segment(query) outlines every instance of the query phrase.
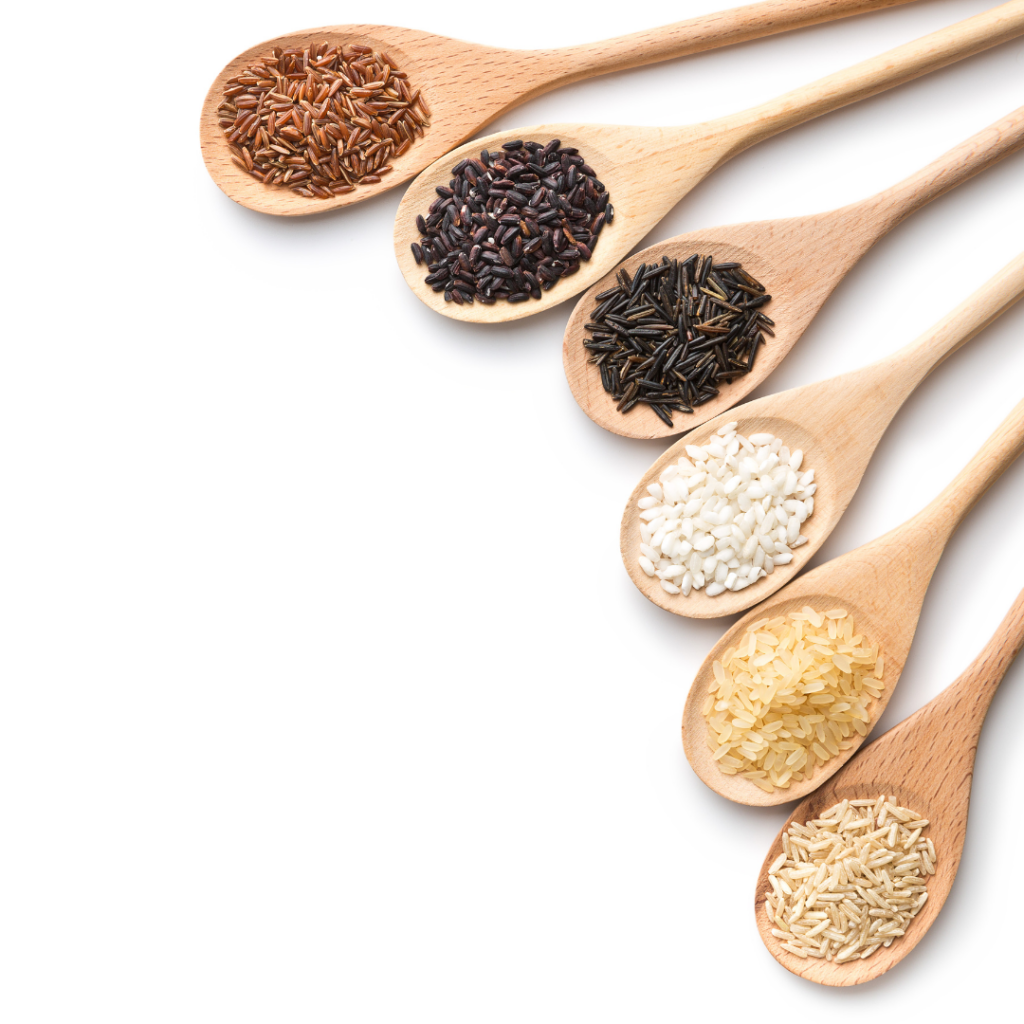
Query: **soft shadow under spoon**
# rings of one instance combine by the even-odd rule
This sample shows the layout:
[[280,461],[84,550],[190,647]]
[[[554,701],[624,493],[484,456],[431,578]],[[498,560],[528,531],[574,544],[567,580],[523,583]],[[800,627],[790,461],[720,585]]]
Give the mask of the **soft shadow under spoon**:
[[[737,403],[761,384],[796,344],[828,296],[871,246],[919,208],[1024,146],[1024,107],[1020,108],[968,139],[910,177],[883,192],[837,210],[811,216],[731,225],[696,231],[660,242],[630,257],[595,284],[580,298],[566,327],[563,343],[563,364],[575,400],[594,422],[619,435],[643,439],[675,435],[695,428]],[[673,412],[673,426],[666,425],[646,404],[637,405],[625,415],[616,410],[618,400],[604,389],[598,367],[587,363],[592,354],[583,344],[589,337],[584,328],[597,304],[594,296],[615,285],[614,276],[623,267],[631,276],[641,264],[653,265],[665,258],[684,259],[693,253],[712,254],[717,261],[738,261],[765,285],[773,300],[765,309],[775,322],[774,334],[760,350],[751,372],[721,387],[721,395],[687,413]]]
[[[1013,0],[737,114],[696,125],[666,128],[565,123],[523,127],[490,135],[459,147],[435,162],[413,181],[398,208],[394,229],[394,245],[399,266],[409,287],[429,308],[457,320],[490,323],[510,321],[537,313],[568,299],[600,279],[638,243],[679,200],[714,169],[757,142],[833,110],[901,84],[1024,33],[1024,0]],[[614,212],[614,222],[604,228],[594,245],[592,258],[573,275],[559,279],[535,301],[460,304],[443,300],[444,282],[438,292],[424,278],[437,272],[417,264],[409,246],[420,241],[416,221],[438,197],[437,187],[448,188],[452,167],[485,149],[494,150],[516,139],[544,142],[557,138],[566,146],[577,148],[607,189]],[[467,260],[472,251],[471,239],[466,232],[449,243],[452,251],[463,246]],[[482,224],[467,207],[465,214],[474,233]],[[479,270],[486,265],[478,254]]]
[[855,733],[852,745],[788,788],[765,792],[740,775],[725,775],[713,759],[701,706],[714,679],[713,663],[737,644],[751,622],[795,612],[808,605],[820,612],[840,606],[852,616],[858,633],[879,646],[885,662],[883,694],[868,705],[868,733],[881,716],[898,683],[912,642],[925,595],[936,565],[953,532],[981,496],[1024,450],[1024,403],[1022,399],[957,477],[923,511],[892,531],[805,574],[735,623],[714,647],[698,671],[689,692],[683,714],[682,730],[685,753],[694,771],[709,788],[735,802],[757,806],[773,806],[804,797],[840,769],[855,753],[865,738]]
[[[251,47],[230,61],[214,81],[203,104],[200,135],[204,159],[212,179],[232,200],[259,212],[287,216],[304,216],[358,203],[401,184],[507,110],[531,98],[573,81],[712,49],[909,2],[905,0],[770,0],[764,2],[709,14],[659,28],[574,47],[529,51],[490,47],[407,28],[361,24],[329,26],[289,33]],[[325,41],[335,45],[364,45],[391,55],[415,89],[421,89],[431,112],[430,128],[407,152],[392,162],[393,170],[378,183],[359,186],[355,191],[328,199],[305,198],[281,187],[266,186],[235,166],[218,121],[225,83],[278,46],[287,50]]]
[[[882,436],[898,409],[931,371],[1024,295],[1024,256],[1023,252],[931,329],[896,353],[864,368],[752,401],[722,414],[677,441],[645,472],[626,505],[620,528],[620,548],[625,567],[635,585],[649,600],[673,614],[693,618],[712,618],[731,615],[752,607],[789,582],[813,557],[845,511]],[[639,500],[667,466],[685,454],[686,445],[705,443],[724,423],[737,421],[739,433],[748,437],[761,431],[776,435],[787,447],[804,451],[804,470],[814,469],[816,488],[814,513],[800,527],[808,542],[792,551],[792,560],[744,589],[709,597],[705,590],[694,590],[687,596],[665,592],[658,577],[648,577],[640,566]]]
[[[916,947],[940,913],[955,879],[964,845],[975,756],[982,726],[995,691],[1024,643],[1024,596],[1022,592],[980,655],[953,684],[919,710],[872,743],[825,784],[797,806],[773,843],[759,874],[754,902],[757,928],[766,947],[787,970],[811,981],[830,986],[850,986],[869,981],[891,969]],[[803,959],[781,948],[780,940],[773,935],[764,908],[769,868],[782,850],[782,835],[792,822],[804,824],[844,799],[870,799],[884,793],[930,820],[926,831],[936,850],[935,874],[927,882],[928,901],[910,924],[905,935],[865,959],[842,963],[812,958]]]

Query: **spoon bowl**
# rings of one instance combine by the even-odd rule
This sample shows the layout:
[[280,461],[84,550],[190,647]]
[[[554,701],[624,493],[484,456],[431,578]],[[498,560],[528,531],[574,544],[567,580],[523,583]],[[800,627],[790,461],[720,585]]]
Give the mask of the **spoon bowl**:
[[[599,425],[618,435],[646,439],[674,435],[697,427],[731,407],[757,388],[775,369],[801,337],[829,295],[862,256],[879,239],[918,208],[1024,146],[1024,106],[975,135],[907,179],[875,196],[833,211],[810,216],[732,225],[697,231],[666,240],[635,254],[594,283],[578,302],[564,332],[563,361],[568,383],[579,406]],[[583,346],[588,337],[584,329],[597,305],[595,296],[615,285],[615,274],[622,268],[631,276],[641,264],[655,265],[664,257],[683,260],[695,253],[712,255],[716,262],[736,261],[762,283],[773,298],[764,310],[774,321],[774,334],[760,350],[751,372],[722,387],[720,395],[689,413],[674,412],[671,427],[642,402],[624,415],[615,408],[619,401],[602,387],[600,370],[588,362],[592,352]]]
[[[948,894],[959,863],[962,840],[954,858],[942,853],[927,884],[928,900],[907,928],[907,933],[888,946],[877,949],[869,958],[841,964],[812,958],[803,959],[783,949],[780,940],[771,934],[772,924],[767,920],[764,895],[771,888],[768,878],[770,866],[782,851],[782,834],[794,821],[800,824],[813,820],[831,807],[845,799],[864,799],[884,793],[901,806],[913,809],[929,820],[928,835],[932,839],[938,853],[955,847],[956,827],[952,819],[959,807],[951,813],[948,805],[927,796],[911,786],[902,785],[888,777],[883,781],[877,777],[878,773],[867,772],[868,777],[835,784],[839,777],[830,780],[800,803],[776,838],[771,853],[759,872],[755,900],[755,914],[758,931],[769,952],[787,969],[806,980],[834,987],[846,987],[872,980],[891,969],[918,944],[940,911]],[[871,752],[870,748],[860,756],[867,758]],[[857,765],[856,761],[847,766],[852,769]]]
[[[782,244],[776,248],[748,235],[743,229],[758,227],[754,224],[698,231],[674,237],[635,254],[605,274],[580,298],[567,324],[563,340],[563,364],[569,386],[578,404],[595,423],[611,432],[632,438],[653,439],[692,430],[729,409],[768,377],[795,344],[831,289],[820,296],[799,286]],[[617,410],[618,400],[603,388],[599,370],[587,362],[591,354],[583,344],[590,336],[583,330],[597,304],[594,296],[616,285],[616,274],[623,268],[631,277],[641,264],[657,264],[664,258],[684,260],[694,253],[710,254],[716,262],[735,261],[765,286],[773,300],[763,309],[775,322],[774,335],[759,351],[752,371],[723,387],[719,395],[690,413],[672,412],[673,426],[666,425],[649,406],[640,403],[624,415]]]
[[[408,179],[466,137],[465,103],[460,98],[460,88],[470,67],[483,60],[490,49],[418,31],[379,25],[340,25],[305,30],[284,35],[253,46],[233,58],[215,78],[204,101],[201,117],[200,142],[207,168],[214,181],[232,200],[254,211],[284,216],[307,216],[369,200]],[[387,52],[429,103],[431,114],[430,126],[403,155],[391,161],[393,170],[377,183],[359,185],[354,191],[327,199],[312,199],[298,195],[286,187],[265,185],[234,164],[223,130],[219,126],[218,110],[227,82],[274,48],[302,48],[314,41],[343,46],[360,45]],[[481,114],[489,120],[498,114],[485,87],[480,98]]]
[[[492,134],[457,149],[428,166],[410,187],[397,210],[394,232],[395,254],[406,282],[417,297],[435,311],[457,320],[484,323],[512,321],[552,308],[605,277],[690,190],[717,167],[755,143],[808,120],[903,83],[1024,33],[1024,0],[1011,0],[1003,5],[899,47],[738,114],[695,125],[663,128],[570,123],[531,126]],[[433,270],[416,262],[409,247],[420,239],[415,223],[416,215],[426,215],[439,187],[448,187],[454,165],[484,148],[492,151],[515,139],[545,143],[556,138],[577,149],[605,185],[616,216],[594,242],[592,259],[581,264],[578,272],[558,280],[538,298],[512,304],[503,300],[493,304],[448,302],[423,279]],[[481,212],[467,212],[475,227],[483,222]],[[472,247],[467,241],[464,250],[468,255]]]
[[[663,27],[576,47],[531,51],[490,47],[407,28],[362,24],[329,26],[288,33],[248,49],[231,60],[214,80],[202,107],[200,136],[203,155],[212,178],[231,199],[258,212],[286,216],[317,214],[367,200],[404,182],[510,108],[544,92],[579,79],[656,62],[909,2],[905,0],[769,0],[761,3],[713,13]],[[355,191],[327,199],[310,199],[284,188],[264,185],[234,165],[217,114],[226,82],[275,48],[301,48],[313,42],[367,46],[390,54],[415,88],[421,89],[431,109],[430,128],[402,156],[392,161],[393,170],[377,184],[360,185]]]
[[873,723],[881,717],[901,675],[913,636],[913,629],[908,634],[904,623],[893,621],[888,608],[867,600],[851,600],[832,579],[818,578],[808,587],[798,586],[799,581],[765,606],[755,608],[730,628],[706,657],[695,677],[684,708],[682,734],[685,753],[692,768],[705,784],[727,799],[750,806],[775,806],[801,798],[818,787],[863,745],[864,738],[855,733],[852,746],[787,789],[776,789],[769,794],[741,776],[724,774],[712,758],[712,751],[706,740],[707,731],[701,705],[714,680],[713,663],[721,660],[729,649],[736,646],[750,623],[799,611],[808,605],[818,610],[841,607],[853,618],[856,631],[878,645],[885,658],[884,687],[880,696],[867,705]]
[[[623,562],[632,581],[648,600],[666,610],[686,618],[709,619],[735,614],[764,599],[791,581],[823,544],[843,514],[862,476],[867,460],[856,470],[844,456],[842,438],[832,437],[816,424],[808,425],[799,415],[786,415],[787,401],[772,401],[794,393],[785,392],[749,404],[720,415],[673,445],[649,468],[630,496],[620,525],[620,549]],[[648,577],[639,564],[641,537],[639,499],[647,495],[647,487],[658,480],[663,470],[684,454],[686,445],[707,443],[718,428],[730,422],[737,422],[739,434],[770,433],[781,438],[791,450],[800,449],[806,453],[804,469],[814,468],[816,488],[814,511],[800,527],[808,542],[793,551],[793,559],[788,564],[776,566],[771,574],[740,591],[727,591],[711,598],[703,590],[694,590],[687,596],[666,593],[657,577]]]
[[[880,737],[796,807],[774,841],[758,876],[754,902],[757,929],[767,949],[786,969],[812,982],[843,988],[871,980],[893,968],[918,945],[942,909],[958,870],[965,839],[974,759],[983,722],[994,693],[1024,642],[1024,595],[1023,591],[981,654],[955,682],[923,708]],[[794,821],[803,825],[844,799],[870,799],[883,793],[928,819],[927,835],[936,849],[935,874],[927,880],[928,900],[903,935],[865,959],[839,964],[816,958],[804,959],[783,949],[764,908],[769,869],[782,850],[782,835]]]
[[818,567],[786,586],[779,594],[751,610],[727,631],[699,668],[685,703],[682,726],[684,750],[694,771],[708,787],[731,800],[753,806],[774,806],[804,797],[837,772],[865,741],[856,733],[850,746],[787,788],[766,792],[740,775],[725,775],[711,758],[702,704],[714,680],[713,663],[737,645],[750,623],[787,614],[808,605],[820,612],[838,606],[852,615],[856,631],[863,634],[866,642],[877,643],[885,663],[882,694],[868,703],[868,734],[881,715],[898,683],[912,643],[924,598],[934,570],[950,536],[977,500],[1024,450],[1024,403],[1022,399],[957,477],[923,511],[883,536]]

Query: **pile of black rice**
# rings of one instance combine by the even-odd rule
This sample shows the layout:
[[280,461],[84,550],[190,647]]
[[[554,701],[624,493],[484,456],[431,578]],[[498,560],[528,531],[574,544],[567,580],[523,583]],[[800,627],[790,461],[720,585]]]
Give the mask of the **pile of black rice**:
[[499,298],[514,303],[538,298],[561,278],[578,272],[581,262],[589,260],[603,226],[611,223],[615,214],[605,187],[575,148],[563,147],[557,138],[545,144],[514,139],[497,152],[481,151],[479,159],[463,159],[453,169],[449,187],[437,186],[438,199],[416,221],[421,239],[410,247],[417,263],[426,262],[430,272],[424,280],[436,291],[443,291],[446,302],[494,304]]

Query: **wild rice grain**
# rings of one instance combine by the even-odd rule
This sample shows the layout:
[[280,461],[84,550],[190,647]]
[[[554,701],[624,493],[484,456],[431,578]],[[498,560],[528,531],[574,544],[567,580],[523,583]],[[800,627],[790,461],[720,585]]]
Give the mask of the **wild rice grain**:
[[682,261],[663,257],[660,264],[641,264],[631,276],[620,269],[615,286],[598,294],[585,330],[592,334],[582,345],[592,353],[587,362],[600,368],[602,387],[618,401],[617,411],[625,414],[639,404],[646,404],[669,426],[673,425],[672,411],[687,413],[718,396],[720,386],[750,372],[765,333],[771,335],[774,323],[763,311],[772,296],[736,262],[714,262],[711,255],[694,254]]

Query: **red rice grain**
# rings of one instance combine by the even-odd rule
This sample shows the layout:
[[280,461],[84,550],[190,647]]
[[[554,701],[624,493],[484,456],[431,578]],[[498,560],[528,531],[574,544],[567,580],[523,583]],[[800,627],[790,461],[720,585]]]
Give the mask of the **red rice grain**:
[[219,111],[219,124],[227,138],[235,165],[264,184],[283,186],[306,198],[327,198],[353,191],[359,184],[374,184],[393,169],[390,161],[404,154],[429,125],[429,109],[419,90],[410,89],[406,76],[387,53],[356,45],[341,47],[326,42],[299,48],[275,50],[227,82]]

